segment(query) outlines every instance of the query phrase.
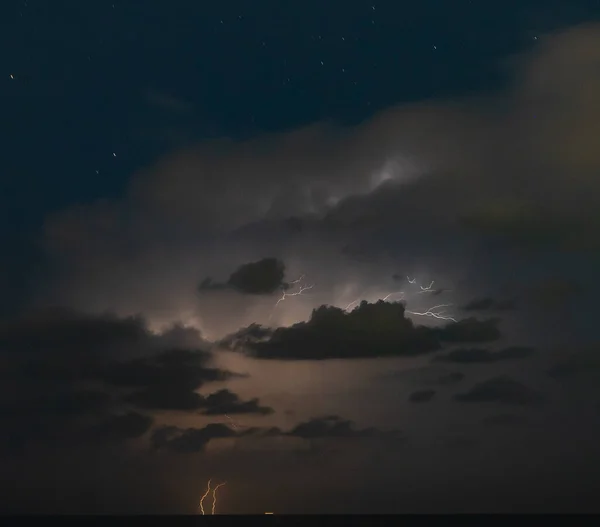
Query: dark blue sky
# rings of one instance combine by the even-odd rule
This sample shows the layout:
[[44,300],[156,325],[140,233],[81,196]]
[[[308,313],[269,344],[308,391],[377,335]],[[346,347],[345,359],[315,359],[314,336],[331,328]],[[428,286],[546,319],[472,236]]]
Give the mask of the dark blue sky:
[[[32,240],[47,213],[80,202],[119,195],[134,170],[146,164],[178,143],[218,136],[242,138],[266,131],[288,129],[323,119],[356,124],[381,109],[402,102],[498,89],[506,80],[500,64],[503,57],[532,45],[538,33],[600,16],[600,2],[594,0],[565,2],[553,1],[325,1],[282,2],[274,0],[205,2],[180,1],[61,1],[19,0],[2,6],[5,28],[2,32],[1,88],[4,104],[3,174],[0,197],[0,234],[8,243],[10,273],[25,269],[25,260],[31,262]],[[167,96],[186,103],[190,107],[168,107]],[[15,276],[10,287],[19,289],[23,279]],[[151,96],[162,99],[162,105],[148,103]]]

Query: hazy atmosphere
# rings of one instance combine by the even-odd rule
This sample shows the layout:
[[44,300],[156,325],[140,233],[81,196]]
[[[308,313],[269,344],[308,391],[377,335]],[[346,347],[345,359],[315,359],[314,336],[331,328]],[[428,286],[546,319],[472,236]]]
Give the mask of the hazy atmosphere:
[[7,513],[287,514],[291,513],[600,512],[600,346],[595,271],[600,268],[600,9],[598,2],[418,2],[235,2],[90,2],[20,0],[7,7],[0,89],[6,106],[3,174],[0,189],[0,375],[0,512]]

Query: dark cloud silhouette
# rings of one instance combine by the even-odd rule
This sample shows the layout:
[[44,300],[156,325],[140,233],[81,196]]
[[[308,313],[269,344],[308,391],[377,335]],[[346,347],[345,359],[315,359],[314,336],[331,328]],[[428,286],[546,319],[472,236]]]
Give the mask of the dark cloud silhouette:
[[418,403],[430,402],[434,398],[435,394],[435,390],[427,389],[429,390],[424,390],[416,391],[410,394],[409,399],[408,397],[409,402]]
[[243,401],[239,399],[238,395],[226,389],[222,389],[206,397],[204,404],[205,409],[203,413],[207,415],[240,414],[254,414],[267,415],[275,412],[269,407],[261,406],[257,397],[248,401]]
[[103,371],[98,372],[97,378],[112,386],[123,388],[138,389],[134,393],[128,394],[122,400],[146,409],[167,410],[194,410],[204,407],[205,399],[194,391],[209,382],[224,381],[240,374],[204,366],[210,355],[202,351],[176,349],[167,351],[155,356],[107,364]]
[[483,321],[472,318],[438,328],[415,326],[411,320],[405,317],[405,305],[400,302],[385,302],[381,300],[375,303],[361,302],[359,306],[350,312],[331,306],[321,306],[313,311],[309,321],[279,328],[270,333],[255,326],[240,331],[224,340],[229,348],[242,349],[258,358],[306,359],[313,360],[336,358],[359,358],[389,356],[411,356],[438,350],[444,342],[483,342],[497,339],[500,335],[496,319]]
[[455,395],[455,400],[466,403],[486,403],[493,402],[511,405],[526,405],[541,402],[542,398],[540,394],[521,383],[506,376],[499,376],[477,384],[468,391],[464,393]]
[[283,262],[275,258],[269,257],[255,262],[248,263],[240,266],[237,270],[232,273],[226,283],[213,282],[211,278],[204,279],[199,286],[199,291],[208,290],[213,290],[232,289],[242,294],[255,295],[268,295],[282,289],[287,289],[290,285],[283,281],[285,274],[285,266]]
[[246,401],[241,400],[238,395],[226,389],[220,390],[205,397],[186,387],[169,384],[163,384],[150,387],[133,393],[123,399],[127,402],[148,410],[173,410],[186,411],[199,410],[206,415],[241,414],[251,414],[268,415],[275,411],[271,408],[260,405],[257,398]]
[[501,361],[525,358],[531,356],[535,351],[533,347],[519,346],[512,346],[494,352],[486,349],[478,348],[461,348],[453,350],[443,355],[439,355],[434,358],[435,361],[450,362],[465,364],[482,363],[492,363]]
[[[160,333],[153,333],[148,330],[143,319],[138,317],[121,318],[111,314],[93,315],[65,309],[47,309],[28,313],[2,322],[0,329],[0,359],[5,374],[0,389],[3,402],[0,406],[0,424],[9,437],[1,444],[13,451],[21,451],[28,445],[38,442],[49,442],[53,444],[70,444],[80,441],[118,441],[141,436],[152,425],[152,417],[128,411],[127,406],[132,404],[146,409],[197,409],[200,405],[194,404],[195,390],[205,383],[230,379],[235,374],[206,366],[212,358],[198,332],[180,327],[172,327]],[[255,401],[237,401],[243,410],[265,412]],[[199,348],[177,347],[192,344]]]
[[246,327],[241,328],[237,331],[227,336],[219,341],[219,345],[230,350],[238,350],[242,349],[246,346],[251,346],[256,343],[268,341],[272,336],[275,330],[271,328],[259,325],[259,324],[254,323]]
[[214,423],[199,429],[195,428],[182,429],[175,426],[163,426],[155,429],[151,435],[151,443],[154,449],[165,449],[180,453],[201,452],[211,440],[224,438],[243,437],[265,438],[272,437],[292,437],[311,441],[318,439],[357,439],[361,438],[382,439],[388,438],[397,439],[401,437],[398,431],[383,431],[373,427],[362,429],[355,428],[353,422],[334,415],[312,418],[305,422],[300,423],[288,431],[284,431],[276,427],[264,428],[252,427],[241,431],[235,430],[224,424]]
[[209,367],[205,365],[210,356],[205,352],[198,350],[170,350],[153,356],[134,359],[127,361],[113,361],[106,364],[102,370],[98,370],[95,374],[97,379],[113,386],[128,388],[142,387],[147,388],[173,388],[193,390],[208,382],[223,381],[239,375],[231,372]]
[[372,428],[361,430],[354,429],[352,421],[344,420],[337,416],[325,416],[323,417],[315,418],[309,421],[301,423],[296,426],[286,434],[306,439],[329,437],[364,437],[373,435],[376,430]]
[[516,309],[516,301],[512,299],[504,300],[497,300],[490,297],[483,297],[485,298],[475,299],[463,306],[461,310],[468,311],[480,311],[489,310],[504,311]]
[[300,423],[284,435],[298,437],[304,439],[331,438],[348,438],[371,437],[396,437],[400,433],[397,431],[382,431],[372,427],[364,429],[356,429],[351,421],[343,419],[335,414],[329,416],[317,417],[305,422]]
[[236,432],[225,425],[217,423],[212,423],[203,428],[199,429],[193,428],[183,429],[173,426],[164,426],[157,429],[151,434],[151,444],[156,449],[164,449],[179,453],[190,453],[203,451],[206,446],[212,439],[226,438],[236,436]]

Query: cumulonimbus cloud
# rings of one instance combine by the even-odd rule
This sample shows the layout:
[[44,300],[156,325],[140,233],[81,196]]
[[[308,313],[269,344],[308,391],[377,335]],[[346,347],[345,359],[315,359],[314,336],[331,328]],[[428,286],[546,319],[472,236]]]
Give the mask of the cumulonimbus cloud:
[[[562,251],[586,251],[598,244],[598,174],[600,157],[595,141],[600,132],[599,26],[587,25],[540,38],[535,47],[510,63],[513,82],[503,93],[451,101],[430,101],[389,108],[359,126],[348,128],[317,124],[302,129],[238,142],[224,139],[206,142],[174,152],[133,175],[127,192],[119,199],[81,205],[53,214],[46,222],[44,245],[53,267],[52,279],[40,290],[37,303],[58,302],[96,311],[111,308],[122,314],[144,313],[157,325],[183,319],[221,335],[257,320],[263,322],[272,316],[268,306],[257,299],[197,298],[196,287],[203,276],[230,275],[241,261],[255,261],[269,254],[290,263],[290,271],[315,275],[314,294],[324,297],[301,309],[292,301],[279,309],[287,323],[304,318],[317,303],[332,303],[348,288],[373,284],[391,270],[383,254],[393,246],[401,249],[400,263],[420,268],[441,266],[446,272],[464,270],[477,241],[493,240],[508,246],[552,247]],[[356,262],[340,251],[344,246],[360,247],[366,261]]]

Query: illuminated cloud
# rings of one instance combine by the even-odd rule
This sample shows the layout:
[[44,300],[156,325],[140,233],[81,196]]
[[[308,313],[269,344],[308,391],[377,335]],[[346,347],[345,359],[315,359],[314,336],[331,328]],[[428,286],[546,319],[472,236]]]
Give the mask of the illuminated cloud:
[[[232,274],[240,261],[256,262],[268,254],[285,262],[293,277],[305,273],[316,286],[311,293],[312,305],[288,305],[277,315],[286,325],[309,317],[311,308],[324,303],[337,305],[339,292],[355,284],[372,287],[401,268],[437,268],[461,280],[469,272],[491,285],[495,278],[487,267],[471,264],[478,249],[483,256],[491,244],[526,245],[574,252],[592,249],[600,227],[594,211],[598,209],[600,156],[591,145],[598,133],[598,61],[599,27],[590,24],[546,37],[511,65],[515,80],[504,93],[489,97],[412,104],[390,108],[354,128],[341,128],[328,124],[315,124],[299,130],[238,141],[224,139],[202,143],[171,153],[133,176],[127,192],[121,199],[78,206],[52,215],[46,222],[44,245],[56,272],[46,291],[40,291],[39,302],[56,301],[97,312],[111,308],[124,315],[142,312],[152,324],[167,324],[192,314],[193,324],[216,338],[253,322],[266,323],[272,311],[254,294],[234,302],[225,293],[198,298],[196,287],[203,277]],[[343,247],[357,248],[360,262],[341,251]],[[260,290],[277,290],[276,277]],[[430,306],[414,306],[418,312]]]

